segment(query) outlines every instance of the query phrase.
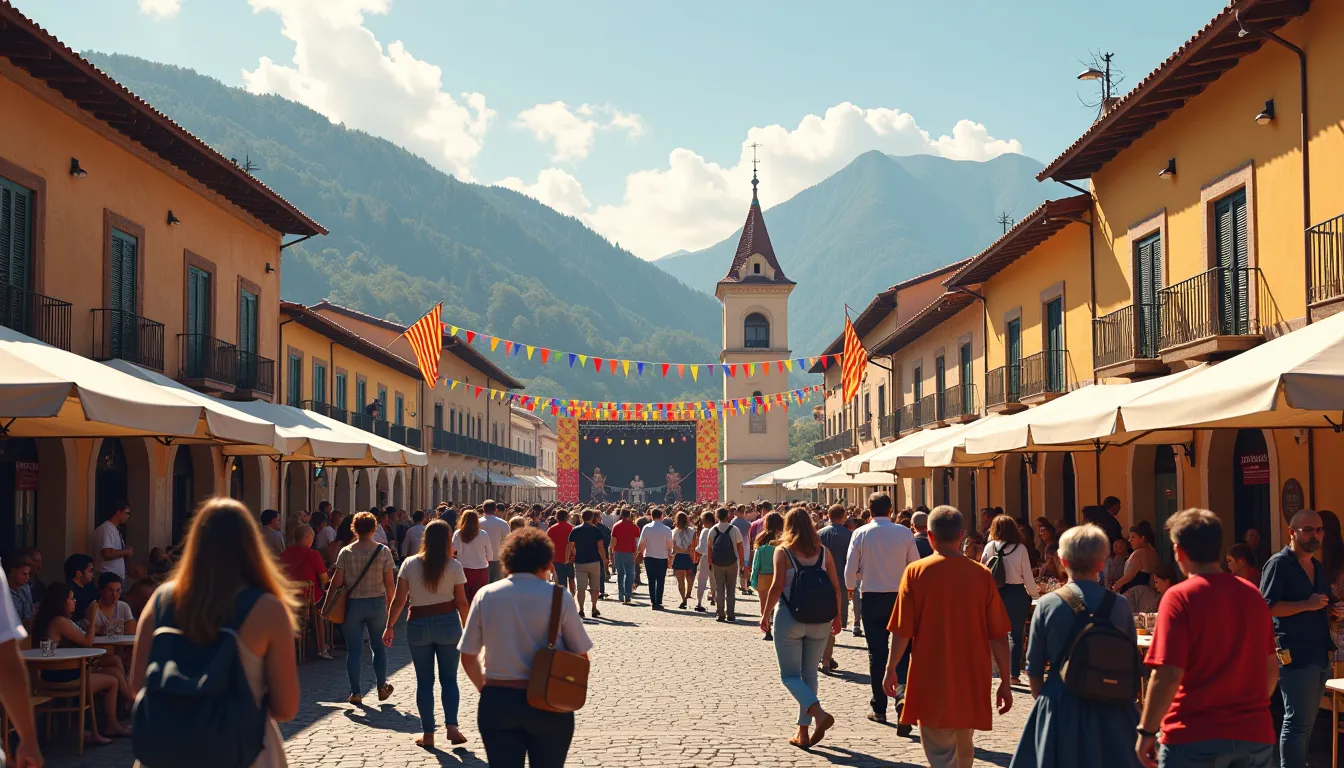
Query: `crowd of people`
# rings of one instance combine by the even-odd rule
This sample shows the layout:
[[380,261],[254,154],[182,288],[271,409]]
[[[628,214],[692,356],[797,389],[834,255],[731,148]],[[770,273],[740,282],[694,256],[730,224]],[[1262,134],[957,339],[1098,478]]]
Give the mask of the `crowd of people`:
[[[210,644],[229,632],[251,696],[265,717],[248,765],[285,765],[277,723],[294,717],[299,703],[295,633],[324,660],[343,647],[351,704],[359,707],[370,692],[362,672],[370,658],[378,701],[391,697],[386,650],[402,638],[412,656],[421,729],[416,745],[435,748],[440,706],[449,744],[468,742],[459,722],[458,666],[481,694],[476,726],[491,766],[563,766],[574,731],[574,714],[536,709],[526,695],[532,660],[546,645],[554,591],[562,591],[557,647],[585,656],[593,646],[583,623],[606,599],[633,606],[635,588],[647,579],[649,609],[707,613],[706,596],[718,622],[738,625],[738,598],[755,600],[762,640],[772,642],[782,684],[799,708],[791,744],[808,749],[822,741],[837,720],[821,703],[819,680],[837,671],[835,637],[848,628],[868,646],[871,720],[918,736],[931,766],[970,766],[974,731],[993,729],[993,712],[1007,713],[1024,687],[1034,700],[1012,766],[1135,765],[1263,765],[1302,766],[1336,648],[1344,587],[1344,543],[1334,514],[1301,511],[1292,519],[1289,545],[1260,564],[1258,531],[1225,550],[1221,522],[1208,511],[1189,510],[1169,518],[1161,535],[1142,520],[1123,533],[1118,499],[1084,510],[1082,524],[1017,520],[997,509],[982,509],[970,521],[952,506],[895,511],[888,495],[876,492],[864,508],[814,504],[539,505],[446,505],[409,514],[391,507],[347,515],[325,503],[284,523],[273,509],[256,516],[234,500],[210,499],[195,514],[182,544],[137,564],[120,531],[131,513],[123,504],[96,530],[92,555],[74,554],[64,562],[65,582],[43,584],[41,551],[25,549],[4,561],[10,600],[0,622],[0,697],[17,731],[19,765],[40,765],[30,706],[13,704],[15,643],[26,636],[62,647],[91,647],[99,634],[135,634],[133,651],[103,655],[92,663],[88,685],[98,703],[88,738],[96,745],[133,733],[125,724],[139,693],[159,685],[163,667],[155,629],[170,625],[191,642]],[[1119,681],[1119,696],[1087,687],[1089,664]],[[1104,661],[1080,651],[1093,631],[1106,633]],[[328,622],[332,595],[343,595],[343,616]],[[1169,538],[1174,563],[1158,555],[1158,535]],[[52,684],[77,671],[42,672]],[[1283,703],[1276,729],[1270,699]],[[1139,653],[1139,635],[1151,635],[1146,654]],[[677,593],[665,593],[670,569]],[[1150,628],[1135,619],[1155,613]]]

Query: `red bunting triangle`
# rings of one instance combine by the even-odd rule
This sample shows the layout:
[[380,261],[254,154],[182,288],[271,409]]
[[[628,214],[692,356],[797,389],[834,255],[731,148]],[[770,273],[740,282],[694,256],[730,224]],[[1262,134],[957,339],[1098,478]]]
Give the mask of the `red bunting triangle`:
[[480,396],[482,391],[482,387],[478,386],[474,386],[474,392],[476,399]]
[[610,359],[608,362],[611,375],[615,376],[617,369],[618,361],[614,359]]
[[547,364],[550,353],[550,350],[546,348],[541,348],[541,361],[543,365]]
[[661,372],[663,377],[666,378],[671,364],[665,363],[661,364],[661,365]]
[[827,369],[829,364],[828,360],[828,356],[823,355],[820,359],[820,361],[823,367],[823,371]]
[[466,333],[466,340],[468,345],[471,345],[474,341],[476,334],[474,331],[468,330]]
[[677,366],[679,378],[684,378],[685,368],[684,364],[678,364]]
[[595,371],[599,373],[601,372],[601,370],[603,359],[595,357],[592,359],[594,363]]
[[514,342],[505,339],[505,348],[506,356],[511,356]]
[[730,377],[734,377],[736,372],[736,368],[737,368],[736,364],[729,364],[729,373]]
[[783,373],[785,369],[785,364],[783,360],[777,361],[778,372]]

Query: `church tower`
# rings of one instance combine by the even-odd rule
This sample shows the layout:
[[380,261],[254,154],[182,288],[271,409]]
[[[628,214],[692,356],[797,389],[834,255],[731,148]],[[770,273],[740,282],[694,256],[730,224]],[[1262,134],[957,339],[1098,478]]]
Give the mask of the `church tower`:
[[[796,283],[786,277],[772,248],[757,194],[758,179],[753,169],[752,199],[737,250],[726,275],[717,283],[716,296],[722,304],[722,364],[737,367],[734,375],[724,377],[724,400],[787,392],[789,388],[787,368],[782,372],[776,364],[764,370],[758,365],[749,377],[744,367],[748,364],[792,358],[788,342],[788,298]],[[750,410],[722,418],[724,456],[720,475],[724,478],[723,498],[730,501],[750,501],[762,495],[776,502],[778,490],[741,487],[743,482],[790,464],[789,426],[788,409],[772,403],[768,411],[759,403],[754,414]]]

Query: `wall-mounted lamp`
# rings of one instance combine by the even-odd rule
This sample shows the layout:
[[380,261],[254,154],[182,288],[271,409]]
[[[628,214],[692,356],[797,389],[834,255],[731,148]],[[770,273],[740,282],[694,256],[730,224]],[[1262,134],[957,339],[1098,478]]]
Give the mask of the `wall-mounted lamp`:
[[167,224],[171,226],[176,226],[181,224],[181,220],[177,217],[174,214],[170,209],[167,215]]
[[272,266],[270,262],[266,262],[264,271],[268,274],[276,271],[274,267]]
[[1176,174],[1176,162],[1174,158],[1171,158],[1163,169],[1159,171],[1158,176],[1161,177],[1174,177]]
[[1255,116],[1255,122],[1259,125],[1267,125],[1271,123],[1275,120],[1275,104],[1273,99],[1270,99],[1265,102],[1263,110]]
[[70,176],[77,178],[82,178],[87,177],[88,172],[80,166],[78,159],[72,157],[70,161]]

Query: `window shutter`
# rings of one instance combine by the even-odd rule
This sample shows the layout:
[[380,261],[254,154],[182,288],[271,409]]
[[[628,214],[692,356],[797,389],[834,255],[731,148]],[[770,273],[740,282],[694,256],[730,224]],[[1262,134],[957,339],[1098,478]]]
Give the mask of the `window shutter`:
[[1235,297],[1236,305],[1234,309],[1235,328],[1234,333],[1245,334],[1249,332],[1249,288],[1250,284],[1246,197],[1244,191],[1237,196],[1232,207],[1234,244],[1233,252],[1236,266],[1232,276],[1235,287]]
[[14,286],[27,289],[30,277],[30,242],[32,191],[0,178],[0,286]]

